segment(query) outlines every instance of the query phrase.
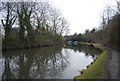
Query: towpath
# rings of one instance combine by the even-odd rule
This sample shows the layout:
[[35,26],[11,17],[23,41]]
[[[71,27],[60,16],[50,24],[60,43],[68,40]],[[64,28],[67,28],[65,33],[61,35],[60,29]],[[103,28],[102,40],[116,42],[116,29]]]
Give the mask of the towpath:
[[[120,67],[118,65],[120,64],[120,60],[117,59],[120,58],[120,52],[117,51],[111,48],[106,47],[102,46],[105,48],[110,52],[110,57],[106,66],[106,68],[108,75],[108,79],[120,79],[120,76],[118,74],[120,70],[119,69]],[[98,44],[94,44],[94,45],[101,46],[103,45]]]

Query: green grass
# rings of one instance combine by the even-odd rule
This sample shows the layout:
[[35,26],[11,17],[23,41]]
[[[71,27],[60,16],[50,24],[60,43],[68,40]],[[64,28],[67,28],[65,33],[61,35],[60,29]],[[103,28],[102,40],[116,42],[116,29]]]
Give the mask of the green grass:
[[[106,67],[105,69],[108,60],[109,58],[109,52],[105,49],[103,47],[97,46],[93,46],[96,48],[100,48],[98,49],[102,50],[102,52],[98,57],[96,60],[96,61],[93,62],[93,64],[88,66],[88,69],[85,69],[80,72],[84,73],[79,76],[75,76],[74,79],[106,79],[107,75],[106,74]],[[87,44],[89,43],[84,43]]]
[[88,45],[90,43],[84,42],[80,42],[80,44]]

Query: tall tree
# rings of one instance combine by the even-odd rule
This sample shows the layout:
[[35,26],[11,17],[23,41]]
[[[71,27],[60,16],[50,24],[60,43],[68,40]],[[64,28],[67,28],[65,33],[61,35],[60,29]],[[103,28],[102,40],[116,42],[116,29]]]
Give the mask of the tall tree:
[[24,38],[25,32],[24,19],[23,7],[24,7],[23,3],[19,4],[21,3],[16,3],[17,5],[17,12],[18,16],[19,28],[19,32],[20,40],[20,44],[23,44],[25,39]]
[[31,44],[34,43],[34,39],[33,41],[34,37],[33,28],[31,24],[31,16],[33,12],[33,9],[35,5],[35,3],[29,2],[25,3],[27,2],[19,2],[21,3],[17,3],[16,7],[17,5],[17,11],[19,24],[20,34],[19,33],[20,37],[20,39],[21,45],[23,43],[25,39],[24,40],[25,32],[28,32],[26,33],[27,37],[27,41],[28,39],[27,43]]
[[5,39],[8,38],[9,34],[10,34],[11,28],[15,22],[16,18],[16,15],[13,14],[13,10],[14,6],[13,7],[12,3],[8,2],[2,4],[5,5],[4,11],[6,12],[6,15],[4,20],[1,20],[3,26],[5,31]]

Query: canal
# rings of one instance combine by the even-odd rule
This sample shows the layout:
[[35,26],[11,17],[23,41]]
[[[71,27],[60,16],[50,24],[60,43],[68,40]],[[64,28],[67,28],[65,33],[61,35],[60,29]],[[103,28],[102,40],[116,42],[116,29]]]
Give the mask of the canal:
[[33,48],[29,49],[19,50],[3,52],[2,57],[1,59],[0,57],[0,79],[72,79],[76,76],[80,75],[80,71],[87,68],[85,67],[95,60],[97,58],[100,53],[99,51],[94,49],[87,46],[66,46],[62,47],[58,46],[51,46],[49,47]]

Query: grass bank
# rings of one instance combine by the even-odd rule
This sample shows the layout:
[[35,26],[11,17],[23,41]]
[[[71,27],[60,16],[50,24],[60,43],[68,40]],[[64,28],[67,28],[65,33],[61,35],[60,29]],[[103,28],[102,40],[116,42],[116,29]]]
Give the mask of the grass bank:
[[[105,49],[102,47],[94,45],[95,48],[102,50],[101,54],[100,54],[96,60],[92,63],[93,64],[88,66],[87,65],[88,69],[85,69],[80,72],[83,73],[79,76],[75,76],[74,79],[106,79],[107,78],[106,67],[107,62],[109,58],[109,52]],[[82,42],[81,44],[89,45],[88,44],[90,43],[86,43]]]

